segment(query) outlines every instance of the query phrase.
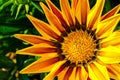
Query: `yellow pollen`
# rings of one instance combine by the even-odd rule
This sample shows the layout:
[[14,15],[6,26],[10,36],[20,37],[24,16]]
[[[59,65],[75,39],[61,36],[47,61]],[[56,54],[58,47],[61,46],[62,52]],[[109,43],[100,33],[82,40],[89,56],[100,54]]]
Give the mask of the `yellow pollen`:
[[96,45],[96,44],[93,38],[93,36],[91,36],[91,35],[86,32],[88,31],[78,30],[74,32],[72,32],[69,34],[68,35],[68,36],[64,38],[64,42],[62,44],[62,49],[63,53],[61,54],[65,55],[65,59],[69,60],[71,63],[75,63],[76,65],[80,63],[81,64],[86,63],[90,60],[92,60],[92,57],[95,56],[94,51],[95,53]]

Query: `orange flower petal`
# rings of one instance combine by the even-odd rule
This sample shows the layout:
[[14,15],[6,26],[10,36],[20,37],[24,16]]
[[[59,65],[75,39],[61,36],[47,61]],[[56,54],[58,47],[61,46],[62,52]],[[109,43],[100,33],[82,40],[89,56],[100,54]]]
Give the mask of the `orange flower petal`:
[[[97,54],[100,56],[112,58],[120,58],[120,49],[116,47],[110,46],[109,46],[105,48],[101,48],[100,52],[101,51],[100,53]],[[114,61],[115,61],[115,60],[114,59]]]
[[61,9],[63,13],[66,17],[66,19],[67,19],[70,26],[73,27],[74,25],[74,20],[73,22],[74,18],[73,20],[73,14],[72,16],[70,6],[68,0],[60,0],[60,3]]
[[[118,73],[120,73],[120,69],[119,69],[120,68],[120,64],[118,63],[118,64],[112,64],[111,66],[112,66],[115,71],[117,71]],[[119,75],[119,74],[118,75]],[[120,77],[120,76],[119,76]]]
[[[107,65],[108,70],[111,75],[113,75],[113,78],[117,78],[114,80],[119,80],[120,78],[119,73],[120,75],[120,71],[119,67],[120,69],[120,64],[114,64],[110,65]],[[110,75],[110,77],[111,77],[111,76]]]
[[75,13],[77,6],[79,0],[72,0],[72,7],[71,5],[72,9],[72,13],[73,11]]
[[74,67],[73,66],[73,70],[69,78],[69,80],[75,80],[76,76],[76,69],[78,68]]
[[64,80],[65,75],[69,67],[65,67],[58,75],[58,80]]
[[104,63],[109,64],[120,63],[120,58],[118,58],[114,57],[116,58],[110,57],[98,56],[97,57],[98,59]]
[[83,25],[82,24],[81,15],[81,0],[79,0],[77,5],[75,13],[76,17],[79,22],[79,24]]
[[69,27],[67,23],[63,17],[62,13],[60,11],[50,0],[46,0],[47,3],[53,13],[54,13],[61,23],[61,25],[66,29],[64,30],[69,31]]
[[67,61],[63,60],[65,61],[60,61],[56,63],[56,65],[52,68],[51,72],[42,80],[53,80],[55,76],[57,76],[65,67],[65,62]]
[[116,78],[118,77],[113,73],[109,72],[109,75],[111,79],[116,80],[120,80]]
[[79,0],[77,5],[76,12],[76,16],[81,25],[86,25],[87,20],[87,16],[90,9],[89,4],[89,0]]
[[75,21],[76,17],[76,11],[77,5],[79,0],[72,0],[71,5],[71,13],[73,16],[74,20],[73,20],[75,24],[74,26],[76,26],[76,19]]
[[41,58],[38,60],[34,62],[19,72],[22,74],[33,73],[38,73],[47,72],[51,71],[51,69],[55,64],[56,62],[60,60],[58,57],[54,57],[56,58]]
[[96,32],[97,36],[99,36],[99,38],[104,38],[110,35],[111,35],[111,34],[115,28],[120,19],[120,14],[118,14],[116,15],[111,17],[100,22],[97,27],[97,31]]
[[[98,79],[105,80],[109,80],[109,78],[106,67],[103,65],[98,64],[100,63],[95,62],[94,63],[89,65],[88,67],[89,77],[93,80],[100,80]],[[98,76],[98,74],[99,74],[99,75]]]
[[44,37],[48,39],[55,39],[59,41],[63,40],[61,39],[63,38],[59,36],[61,35],[56,33],[52,30],[52,26],[51,26],[44,22],[33,17],[29,15],[26,15],[35,27],[42,35]]
[[88,80],[88,74],[84,67],[82,65],[80,69],[80,67],[77,68],[76,73],[76,80]]
[[101,17],[101,20],[103,20],[115,15],[116,14],[119,12],[120,8],[120,4],[118,5],[111,10],[107,13]]
[[71,74],[73,70],[73,67],[69,67],[65,75],[63,80],[69,80]]
[[17,38],[27,42],[33,45],[42,43],[46,43],[50,45],[55,46],[56,44],[52,42],[47,39],[46,39],[43,37],[38,36],[34,35],[22,34],[15,34],[14,36]]
[[[65,30],[61,24],[59,20],[47,7],[42,3],[40,3],[41,6],[44,11],[47,18],[47,19],[51,25],[54,25],[51,27],[55,29],[53,30],[58,32],[60,31],[62,33],[65,33]],[[53,27],[54,26],[56,27]],[[59,31],[58,31],[58,30],[59,30]]]
[[101,41],[101,45],[102,47],[106,47],[112,45],[110,46],[115,46],[120,45],[120,30],[113,32],[111,35]]
[[95,5],[90,11],[87,18],[87,26],[92,29],[94,29],[92,30],[96,29],[96,27],[97,23],[101,20],[100,19],[102,12],[105,1],[106,0],[97,0],[96,4]]
[[58,53],[58,49],[45,43],[41,43],[41,44],[36,45],[26,48],[19,50],[16,52],[17,54],[30,55],[37,56],[41,56],[43,54],[51,53],[55,53],[55,56],[57,51]]
[[81,75],[81,80],[87,80],[88,78],[88,74],[84,67],[82,66],[81,65],[81,70],[80,77]]
[[[89,0],[81,0],[81,3],[82,3],[81,6],[81,13],[82,17],[81,15],[82,23],[84,25],[85,25],[87,21],[87,16],[90,9],[89,2]],[[79,0],[79,1],[80,1],[80,0]]]
[[79,67],[77,67],[76,72],[76,76],[75,80],[82,80],[81,77],[81,73],[80,75],[81,71],[81,68]]

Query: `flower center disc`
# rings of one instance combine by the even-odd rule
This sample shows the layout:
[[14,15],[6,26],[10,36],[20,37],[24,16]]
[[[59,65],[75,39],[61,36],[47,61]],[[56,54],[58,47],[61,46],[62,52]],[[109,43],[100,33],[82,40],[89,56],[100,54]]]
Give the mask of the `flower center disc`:
[[93,56],[94,58],[95,56],[94,52],[95,54],[96,45],[95,40],[94,40],[92,35],[88,34],[88,32],[86,31],[81,30],[77,30],[77,31],[69,33],[67,37],[64,38],[64,42],[62,44],[62,49],[63,53],[61,54],[65,55],[65,59],[69,60],[71,63],[75,63],[76,65],[81,64],[87,63],[92,60]]

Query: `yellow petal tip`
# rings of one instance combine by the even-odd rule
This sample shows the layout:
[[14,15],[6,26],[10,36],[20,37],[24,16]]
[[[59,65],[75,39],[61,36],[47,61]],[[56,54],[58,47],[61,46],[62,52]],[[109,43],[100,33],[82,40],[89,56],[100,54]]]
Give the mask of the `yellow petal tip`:
[[14,34],[13,37],[16,37],[17,35],[18,34]]
[[13,36],[17,38],[21,35],[19,34],[14,34]]
[[35,19],[34,18],[34,17],[28,14],[26,14],[26,16],[30,21]]
[[45,5],[41,2],[39,3],[41,7],[42,6]]
[[23,74],[27,74],[26,70],[25,72],[24,70],[25,69],[22,70],[18,73]]
[[31,15],[27,14],[25,15],[28,17]]
[[16,38],[20,39],[21,40],[22,40],[22,36],[24,36],[24,34],[14,34],[13,36]]
[[16,54],[20,54],[20,53],[19,49],[17,52],[16,50]]

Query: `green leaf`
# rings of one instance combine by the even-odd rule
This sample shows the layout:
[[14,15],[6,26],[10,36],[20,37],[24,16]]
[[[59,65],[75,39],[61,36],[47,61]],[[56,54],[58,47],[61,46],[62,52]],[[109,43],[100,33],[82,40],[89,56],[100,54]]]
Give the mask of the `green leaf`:
[[26,75],[19,75],[19,80],[29,80],[28,76]]
[[30,12],[29,11],[29,5],[27,3],[25,6],[26,13]]
[[0,0],[0,5],[2,5],[4,1],[2,0]]
[[32,1],[31,0],[31,4],[39,11],[43,14],[44,14],[44,13],[41,7]]
[[11,4],[12,4],[12,1],[8,0],[10,1],[8,1],[4,3],[3,4],[2,6],[1,4],[0,11],[1,11]]
[[0,26],[0,33],[4,34],[8,34],[19,30],[21,28],[16,27],[12,27],[4,26]]
[[13,4],[10,10],[11,12],[11,14],[12,16],[17,6],[17,4]]
[[110,0],[106,0],[105,2],[105,6],[103,7],[105,7],[105,11],[108,12],[111,8],[111,4]]
[[19,14],[20,11],[23,5],[24,4],[19,4],[17,10],[17,12],[15,18],[16,19]]
[[4,71],[1,71],[0,69],[0,80],[7,80],[8,72]]
[[3,68],[11,68],[15,66],[13,65],[15,65],[13,61],[7,57],[2,55],[0,55],[0,67]]
[[24,61],[24,66],[27,66],[34,62],[36,60],[33,58],[31,58]]

